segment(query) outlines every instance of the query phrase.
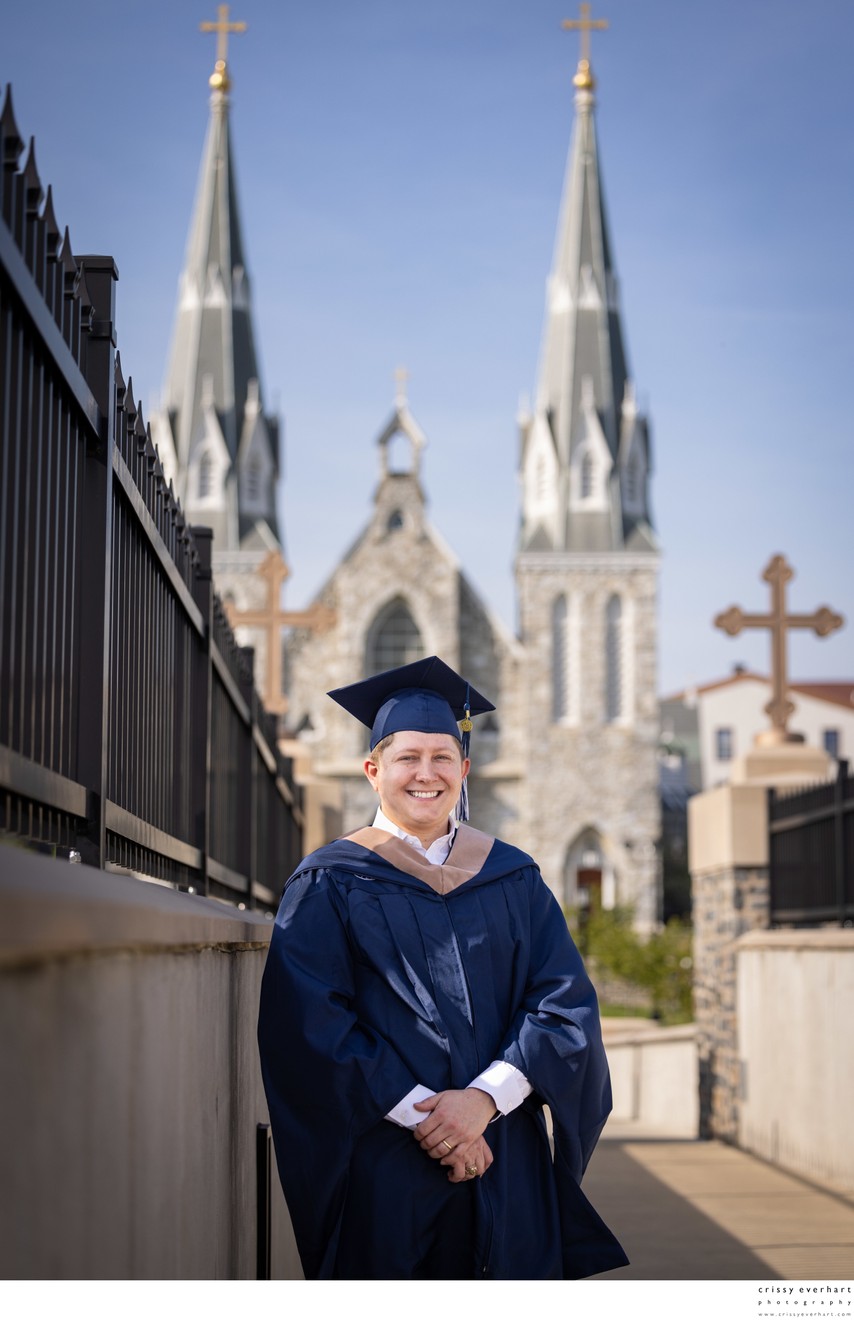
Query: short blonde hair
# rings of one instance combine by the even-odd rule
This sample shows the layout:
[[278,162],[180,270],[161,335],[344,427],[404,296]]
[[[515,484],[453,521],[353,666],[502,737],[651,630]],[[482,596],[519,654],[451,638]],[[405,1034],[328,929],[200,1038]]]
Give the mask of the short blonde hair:
[[375,765],[379,765],[380,759],[380,755],[392,742],[394,738],[394,731],[379,741],[370,752],[369,758]]

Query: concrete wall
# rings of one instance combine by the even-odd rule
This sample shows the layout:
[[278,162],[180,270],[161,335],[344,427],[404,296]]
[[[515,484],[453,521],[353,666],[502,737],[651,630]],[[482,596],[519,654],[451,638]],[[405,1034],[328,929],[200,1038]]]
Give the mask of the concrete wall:
[[[0,1040],[4,1077],[0,1102],[0,1277],[24,1279],[253,1279],[256,1271],[256,1125],[268,1121],[255,1040],[259,987],[272,925],[271,920],[129,877],[105,873],[0,845]],[[273,1176],[273,1276],[301,1278],[289,1221],[274,1169]]]
[[831,1184],[850,1195],[854,1192],[854,1129],[852,1125],[852,1096],[854,1092],[854,929],[797,930],[753,932],[737,941],[738,1001],[738,1049],[742,1073],[738,1136],[739,1145],[794,1172]]
[[612,1119],[618,1121],[638,1121],[646,1128],[674,1137],[697,1138],[699,1129],[698,1068],[696,1029],[691,1025],[660,1029],[655,1027],[620,1030],[607,1025],[605,1042],[611,1075],[613,1095]]

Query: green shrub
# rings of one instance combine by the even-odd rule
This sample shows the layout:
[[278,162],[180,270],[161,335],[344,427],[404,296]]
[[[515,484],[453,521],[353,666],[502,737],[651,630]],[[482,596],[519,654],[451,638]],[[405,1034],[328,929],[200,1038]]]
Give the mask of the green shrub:
[[[647,936],[639,935],[632,926],[632,910],[628,908],[603,909],[597,908],[583,916],[577,909],[568,913],[567,919],[577,944],[595,976],[595,970],[600,969],[648,993],[652,1007],[651,1014],[666,1024],[690,1022],[693,1016],[693,969],[691,924],[682,919],[672,917],[663,928]],[[615,1003],[614,1009],[628,1008]]]

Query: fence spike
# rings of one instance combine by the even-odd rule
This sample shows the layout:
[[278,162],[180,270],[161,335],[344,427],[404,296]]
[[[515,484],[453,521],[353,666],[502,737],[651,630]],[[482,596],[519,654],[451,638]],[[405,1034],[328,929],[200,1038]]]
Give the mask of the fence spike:
[[85,268],[81,265],[77,269],[77,275],[74,287],[74,297],[78,300],[81,314],[81,328],[86,331],[91,330],[94,313],[94,305],[86,280]]
[[136,413],[134,427],[134,432],[140,442],[144,443],[147,435],[147,429],[144,421],[141,401],[136,407]]
[[64,280],[64,292],[65,296],[68,300],[74,296],[77,273],[77,264],[72,251],[69,230],[66,225],[58,258],[63,270]]
[[124,404],[124,410],[129,419],[134,418],[137,410],[133,395],[133,391],[132,374],[127,380]]
[[123,411],[126,387],[121,366],[121,361],[120,352],[117,348],[115,356],[114,369],[114,382],[117,393],[117,407]]
[[44,197],[44,192],[38,172],[35,156],[35,139],[31,136],[27,157],[23,171],[26,210],[29,217],[37,216]]
[[42,216],[45,227],[46,253],[48,261],[56,261],[60,236],[60,232],[54,209],[52,186],[48,184]]
[[5,167],[10,170],[17,170],[19,158],[24,145],[16,124],[12,100],[12,86],[8,83],[2,113],[0,117],[0,143],[2,143],[2,160]]

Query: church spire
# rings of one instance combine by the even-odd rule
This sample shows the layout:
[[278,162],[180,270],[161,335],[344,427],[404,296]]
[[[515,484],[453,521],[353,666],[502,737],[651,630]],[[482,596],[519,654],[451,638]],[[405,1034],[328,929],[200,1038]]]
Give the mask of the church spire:
[[595,120],[595,83],[590,62],[589,37],[591,29],[608,27],[606,20],[590,19],[590,4],[581,4],[581,19],[564,21],[563,28],[581,30],[581,56],[575,76],[575,117],[551,272],[549,277],[534,412],[522,419],[523,512],[520,548],[596,551],[653,547],[648,504],[649,443],[646,422],[637,412],[625,354],[617,284],[603,194]]
[[154,437],[189,519],[213,527],[215,551],[234,551],[260,539],[270,549],[279,544],[275,504],[278,469],[278,421],[264,412],[230,134],[229,114],[231,81],[227,61],[228,35],[246,31],[246,23],[228,21],[228,5],[218,6],[218,20],[202,23],[199,30],[217,34],[217,61],[211,78],[210,117],[182,274],[162,408],[153,424]]

